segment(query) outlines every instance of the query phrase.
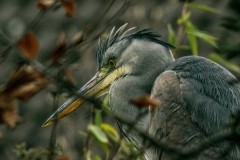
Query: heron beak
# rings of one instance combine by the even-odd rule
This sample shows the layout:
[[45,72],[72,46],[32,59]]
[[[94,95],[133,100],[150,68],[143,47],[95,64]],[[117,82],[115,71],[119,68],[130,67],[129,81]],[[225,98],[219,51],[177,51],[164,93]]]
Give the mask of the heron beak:
[[79,95],[95,97],[98,97],[104,94],[108,93],[108,91],[112,82],[124,73],[123,72],[122,70],[115,70],[109,73],[105,70],[106,71],[102,70],[102,71],[96,73],[94,77],[90,80],[78,91],[76,96],[74,96],[69,99],[51,115],[46,121],[43,125],[43,127],[47,126],[53,123],[67,115],[74,111],[87,101],[86,100],[79,98],[78,94]]

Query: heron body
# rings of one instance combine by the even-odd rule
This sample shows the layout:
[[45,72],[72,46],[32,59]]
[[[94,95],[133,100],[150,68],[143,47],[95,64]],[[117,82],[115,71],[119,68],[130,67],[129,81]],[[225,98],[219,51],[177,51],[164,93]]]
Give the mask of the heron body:
[[[237,83],[231,84],[228,82],[236,82],[236,78],[229,72],[226,69],[215,63],[202,57],[188,56],[179,59],[172,63],[156,80],[152,92],[152,96],[159,99],[160,101],[159,107],[152,116],[154,117],[150,131],[153,136],[158,140],[170,142],[177,145],[190,147],[198,144],[201,140],[229,127],[232,116],[239,107],[240,85]],[[198,156],[191,159],[239,159],[240,155],[240,151],[239,144],[230,144],[226,142],[221,142],[212,146],[207,150]],[[164,153],[159,149],[157,154],[152,154],[153,151],[150,152],[149,159],[171,159],[175,156]],[[223,156],[224,151],[231,147],[229,155]],[[155,157],[150,157],[154,155]]]
[[[179,146],[192,146],[198,143],[202,139],[210,136],[228,127],[232,116],[239,108],[240,87],[240,83],[229,83],[238,81],[228,70],[215,63],[202,57],[190,56],[179,58],[175,62],[170,49],[174,47],[158,39],[160,36],[149,29],[143,30],[132,34],[126,35],[127,32],[121,34],[125,26],[124,26],[114,33],[112,31],[104,43],[100,44],[97,54],[98,64],[98,73],[78,92],[92,96],[100,96],[109,92],[110,106],[114,115],[130,122],[134,122],[137,129],[148,134],[158,141],[162,141]],[[225,149],[230,148],[229,154],[225,155],[224,159],[236,159],[240,158],[240,148],[238,144],[231,144],[224,141],[213,145],[207,150],[191,159],[221,159]],[[85,101],[74,96],[60,107],[45,123],[45,126],[50,124],[77,109]],[[149,108],[139,109],[128,101],[147,94],[159,100],[158,108],[152,112],[146,112]],[[145,158],[151,160],[166,159],[174,159],[174,156],[159,148],[146,146]],[[119,122],[120,129],[126,136],[129,140],[135,144],[137,148],[142,146],[144,141],[142,136],[137,132],[133,130],[128,133],[128,126]],[[141,114],[140,118],[137,116]]]

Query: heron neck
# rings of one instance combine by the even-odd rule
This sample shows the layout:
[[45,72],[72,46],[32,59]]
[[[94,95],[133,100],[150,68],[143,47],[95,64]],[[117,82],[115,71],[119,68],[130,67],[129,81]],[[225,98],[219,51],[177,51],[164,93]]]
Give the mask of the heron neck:
[[[129,103],[129,100],[141,97],[143,95],[150,95],[153,84],[156,78],[162,71],[160,73],[156,73],[152,75],[147,73],[141,76],[136,76],[132,75],[126,76],[115,81],[112,85],[109,92],[110,104],[113,113],[115,117],[118,117],[130,123],[134,123],[137,129],[147,133],[150,120],[150,115],[148,111],[148,107],[140,109],[133,105]],[[123,123],[122,124],[119,120],[119,126],[129,140],[136,144],[136,146],[143,143],[142,137],[140,137],[138,133],[134,132],[135,131],[128,132],[128,126]]]
[[141,143],[141,138],[136,136],[133,132],[128,132],[128,125],[126,125],[117,119],[119,118],[130,123],[134,123],[137,128],[142,131],[146,131],[149,123],[150,119],[148,112],[148,108],[140,109],[133,105],[129,103],[129,100],[132,99],[137,98],[143,95],[150,94],[151,89],[151,85],[141,84],[144,82],[138,81],[137,82],[137,78],[133,76],[126,76],[126,77],[118,79],[114,84],[112,84],[109,94],[110,101],[110,105],[113,113],[117,120],[118,120],[120,129],[126,134],[127,138],[137,144]]
[[[136,128],[144,132],[148,133],[148,129],[150,121],[150,115],[148,111],[148,107],[140,109],[133,105],[129,103],[129,100],[138,98],[144,95],[151,95],[151,90],[156,79],[174,60],[169,50],[162,48],[163,49],[157,52],[152,51],[146,54],[151,54],[151,56],[146,56],[145,58],[136,55],[138,64],[137,62],[132,69],[134,73],[130,75],[127,75],[118,79],[114,81],[109,90],[110,106],[115,117],[119,117],[124,120],[130,123],[134,123]],[[143,144],[142,137],[136,132],[128,132],[128,126],[123,123],[119,122],[119,126],[128,138],[138,146]],[[141,114],[141,117],[138,116]]]

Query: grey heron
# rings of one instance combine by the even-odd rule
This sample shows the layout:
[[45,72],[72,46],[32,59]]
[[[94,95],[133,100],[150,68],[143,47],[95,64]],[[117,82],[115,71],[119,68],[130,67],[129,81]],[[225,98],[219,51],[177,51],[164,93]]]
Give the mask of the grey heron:
[[[87,96],[93,96],[97,97],[107,93],[109,93],[110,106],[114,116],[124,119],[130,122],[134,122],[139,114],[145,113],[135,123],[136,128],[146,133],[148,133],[158,141],[162,141],[181,146],[193,146],[202,139],[210,136],[228,127],[232,116],[240,107],[240,84],[236,83],[230,84],[229,82],[237,80],[230,72],[218,64],[202,57],[196,56],[187,56],[175,60],[170,49],[175,47],[159,39],[160,35],[150,29],[142,30],[132,34],[128,34],[128,30],[124,32],[125,24],[114,33],[114,28],[105,41],[99,44],[97,53],[98,71],[93,78],[82,87],[77,93]],[[224,141],[217,144],[213,144],[207,151],[193,158],[200,159],[220,159],[226,148],[230,149],[229,153],[223,158],[228,159],[240,159],[240,145],[229,143]],[[86,101],[76,96],[74,96],[67,101],[54,113],[49,118],[43,125],[46,126],[65,116],[79,107]],[[130,100],[147,94],[159,100],[159,104],[157,108],[154,112],[144,112],[150,110],[147,108],[139,109],[128,101]],[[146,159],[152,160],[163,159],[172,159],[174,156],[166,152],[160,148],[152,147],[147,147],[145,155]],[[127,138],[138,147],[143,144],[143,138],[135,131],[127,132],[128,126],[120,123],[119,126],[122,132],[126,134]]]

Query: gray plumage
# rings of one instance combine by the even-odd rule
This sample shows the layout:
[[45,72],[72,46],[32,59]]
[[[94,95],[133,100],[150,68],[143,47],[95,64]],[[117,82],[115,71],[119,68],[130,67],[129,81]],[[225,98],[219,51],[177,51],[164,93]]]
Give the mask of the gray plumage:
[[103,57],[105,54],[108,48],[109,48],[113,45],[125,39],[126,39],[130,42],[137,39],[142,39],[160,44],[167,47],[168,48],[175,48],[174,46],[158,39],[158,38],[162,36],[153,31],[153,29],[145,29],[135,33],[136,34],[133,34],[127,35],[127,33],[136,28],[134,27],[127,30],[122,34],[121,34],[124,30],[127,24],[126,24],[121,27],[114,33],[115,27],[113,28],[107,38],[101,44],[101,40],[99,38],[97,53],[98,69],[100,69],[102,63]]
[[[154,122],[150,124],[150,113],[145,115],[135,124],[141,130],[147,132],[151,124],[150,134],[160,141],[166,141],[177,145],[190,146],[197,143],[201,139],[209,136],[229,126],[231,116],[239,107],[240,87],[239,83],[230,84],[231,81],[237,81],[235,77],[228,71],[219,65],[202,57],[192,56],[183,57],[175,61],[169,49],[174,47],[158,39],[160,36],[151,30],[146,29],[118,39],[115,33],[113,40],[107,39],[104,45],[100,45],[105,49],[99,49],[98,55],[99,69],[110,59],[114,59],[117,64],[116,68],[126,65],[131,66],[132,72],[120,77],[113,82],[109,90],[110,100],[110,105],[115,116],[121,117],[131,122],[135,120],[138,114],[145,111],[137,108],[129,103],[130,99],[139,97],[145,94],[152,94],[152,96],[160,100],[160,104],[157,112],[153,116]],[[228,147],[228,143],[221,142],[221,144],[214,146],[195,158],[198,159],[208,159],[219,158],[224,149]],[[172,157],[160,149],[151,148],[146,151],[146,158],[151,159],[171,159]],[[138,146],[142,146],[142,138],[135,131],[125,133],[128,139]],[[235,159],[240,157],[238,148],[235,144],[227,159]],[[119,126],[123,132],[127,132],[127,126],[120,123]],[[160,85],[160,81],[166,81],[168,84]],[[156,79],[155,85],[153,85]]]
[[[228,71],[219,65],[202,57],[193,56],[189,56],[180,58],[170,65],[157,79],[153,87],[152,96],[161,100],[159,107],[153,116],[154,121],[153,121],[150,132],[156,139],[169,142],[172,142],[177,145],[190,147],[205,138],[229,127],[231,121],[231,117],[239,107],[240,86],[239,83],[230,83],[232,82],[236,82],[236,78]],[[238,143],[232,144],[225,142],[221,142],[210,147],[209,149],[192,159],[238,159],[240,156],[240,147]],[[154,148],[148,151],[151,153],[155,150],[157,154],[149,154],[157,156],[151,159],[157,159],[160,154],[160,159],[170,159],[175,156],[164,153],[160,148],[157,152]],[[225,150],[226,150],[230,147],[231,149],[230,154],[223,156]]]

